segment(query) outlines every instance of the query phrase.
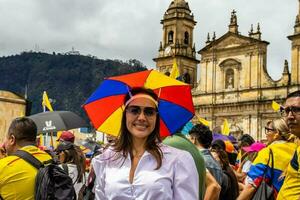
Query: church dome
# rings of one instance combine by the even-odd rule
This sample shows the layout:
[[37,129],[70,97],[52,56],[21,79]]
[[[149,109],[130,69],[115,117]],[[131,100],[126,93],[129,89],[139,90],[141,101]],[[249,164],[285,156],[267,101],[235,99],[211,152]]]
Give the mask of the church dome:
[[184,1],[186,0],[173,0],[169,6],[168,11],[173,9],[180,8],[186,9],[190,11],[189,6],[187,2]]

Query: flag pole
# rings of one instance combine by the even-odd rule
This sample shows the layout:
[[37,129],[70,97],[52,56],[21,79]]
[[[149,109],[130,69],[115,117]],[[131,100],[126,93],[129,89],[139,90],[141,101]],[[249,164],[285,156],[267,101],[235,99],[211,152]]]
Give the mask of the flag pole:
[[[46,136],[45,138],[43,133],[40,134],[40,137],[43,137],[43,141],[42,139],[43,144],[40,143],[40,145],[45,146],[46,143],[47,145],[47,139],[48,133],[47,131]],[[47,105],[43,104],[43,112],[46,112],[46,106]],[[44,102],[44,97],[43,100]]]

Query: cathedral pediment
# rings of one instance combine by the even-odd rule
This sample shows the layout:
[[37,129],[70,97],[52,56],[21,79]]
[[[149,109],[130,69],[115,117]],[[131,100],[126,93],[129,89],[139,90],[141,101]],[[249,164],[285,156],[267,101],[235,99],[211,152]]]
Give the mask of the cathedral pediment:
[[240,38],[234,35],[231,35],[227,37],[220,41],[218,42],[220,43],[216,44],[216,48],[220,49],[221,47],[221,49],[226,48],[231,48],[236,47],[243,46],[247,45],[251,43],[249,40],[242,38]]
[[270,44],[268,43],[269,42],[263,41],[249,37],[238,34],[227,32],[226,34],[216,40],[212,41],[206,46],[199,51],[199,53],[206,51],[209,51],[213,49],[229,49],[243,47],[259,43]]

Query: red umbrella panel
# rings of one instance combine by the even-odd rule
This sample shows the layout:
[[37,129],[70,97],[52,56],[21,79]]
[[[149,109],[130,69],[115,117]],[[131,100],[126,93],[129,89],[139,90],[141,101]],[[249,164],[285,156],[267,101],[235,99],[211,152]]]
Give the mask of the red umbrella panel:
[[173,134],[185,125],[194,115],[194,108],[192,98],[190,85],[184,83],[164,75],[157,71],[153,70],[147,70],[145,71],[139,72],[118,76],[112,77],[105,79],[91,96],[87,100],[84,104],[83,107],[94,126],[97,130],[111,135],[118,136],[120,132],[122,115],[124,108],[124,101],[127,94],[132,88],[141,87],[152,89],[157,95],[159,97],[158,102],[158,109],[160,117],[160,133],[162,137],[168,136]]

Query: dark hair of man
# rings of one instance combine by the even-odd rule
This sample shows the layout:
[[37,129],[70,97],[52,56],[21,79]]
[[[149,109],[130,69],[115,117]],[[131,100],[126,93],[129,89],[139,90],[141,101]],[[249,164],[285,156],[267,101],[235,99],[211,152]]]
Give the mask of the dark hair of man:
[[[126,121],[126,113],[124,109],[122,120],[121,128],[121,132],[119,136],[116,140],[112,145],[114,148],[116,152],[122,153],[125,159],[128,155],[128,154],[132,156],[133,145],[132,142],[132,136],[128,129],[127,130]],[[159,124],[160,120],[159,115],[157,115],[155,127],[153,131],[148,137],[146,141],[146,144],[145,149],[155,158],[157,162],[157,166],[156,169],[160,168],[162,164],[162,158],[163,154],[159,146],[161,142],[160,134],[159,131],[160,129]],[[146,94],[150,96],[156,100],[158,99],[157,95],[151,90],[143,88],[134,88],[130,91],[132,96],[136,95],[137,94]],[[125,102],[130,99],[130,95],[128,94],[125,98]]]
[[19,145],[22,143],[26,142],[30,142],[35,144],[36,140],[37,132],[37,127],[33,120],[30,119],[25,117],[21,117],[13,120],[8,130],[8,134],[9,136],[13,135],[15,138],[17,144]]
[[[77,170],[78,174],[75,182],[81,183],[82,181],[83,183],[83,179],[85,172],[85,157],[83,154],[83,153],[79,147],[72,143],[73,144],[69,145],[68,149],[62,150],[62,151],[64,154],[64,158],[63,163],[71,163],[76,165]],[[61,143],[60,145],[65,145]]]
[[204,148],[208,149],[210,146],[212,142],[213,138],[212,133],[208,127],[201,123],[194,125],[193,128],[189,131],[189,135],[196,137],[199,144],[201,144]]
[[287,95],[286,100],[290,98],[299,97],[300,97],[300,90],[296,90],[298,91],[295,91]]

